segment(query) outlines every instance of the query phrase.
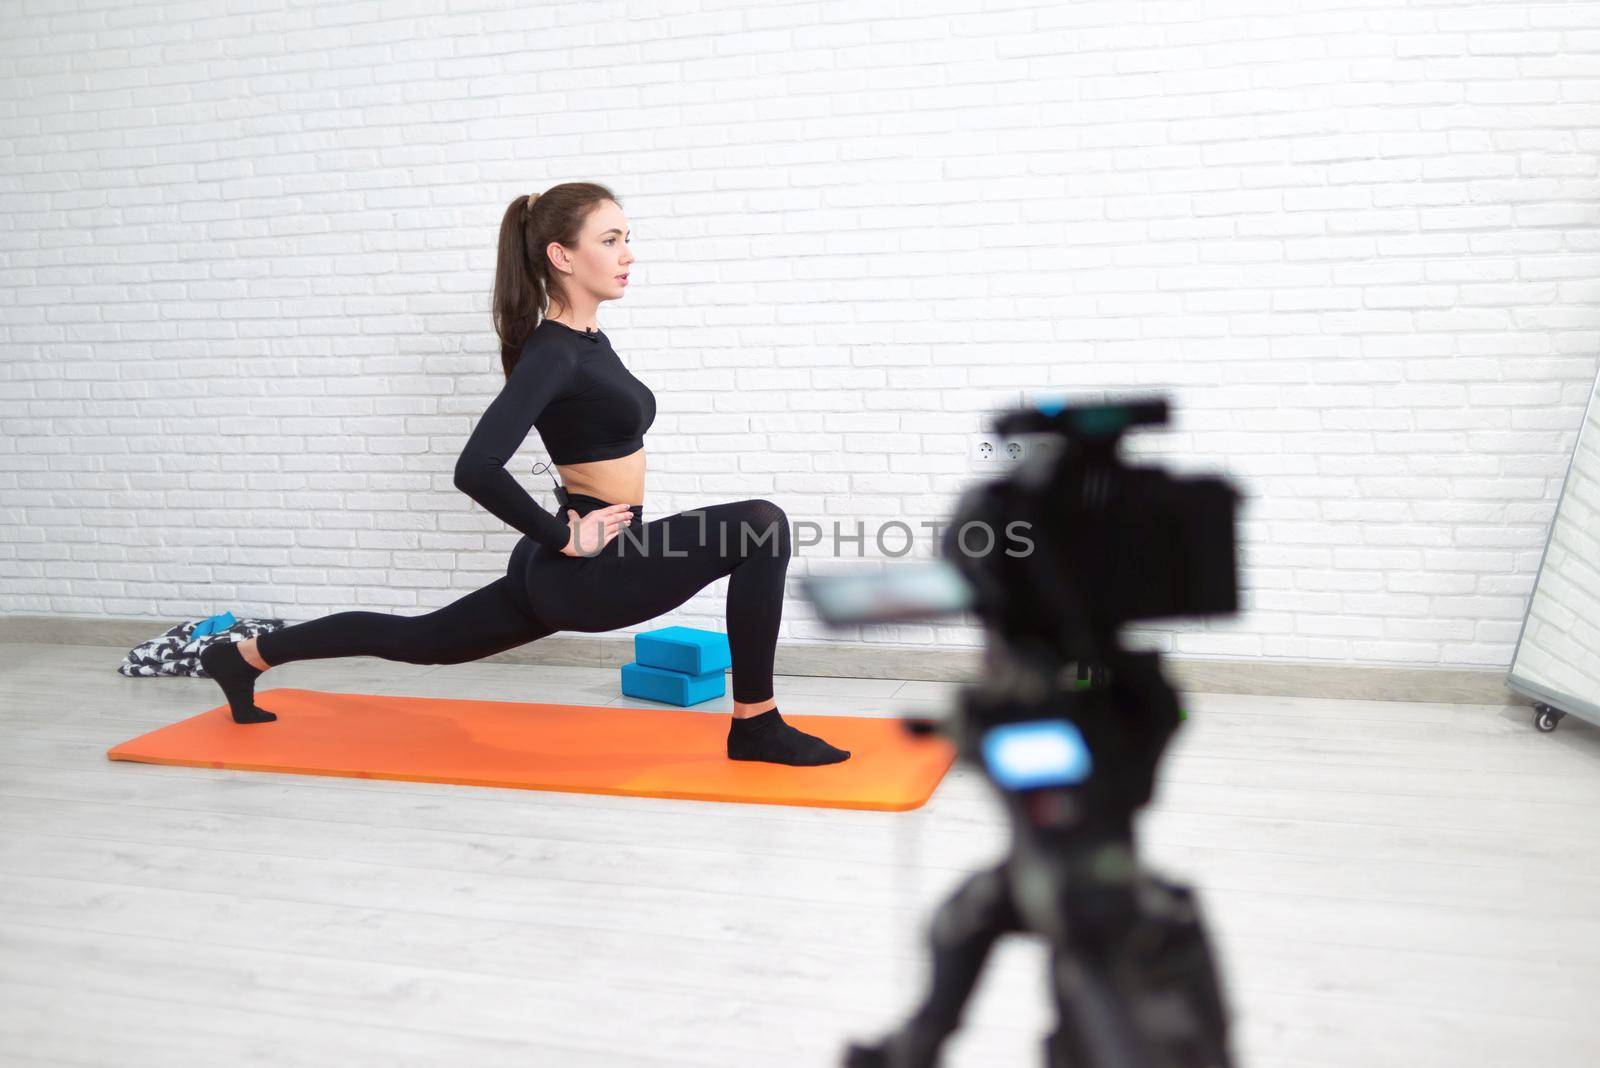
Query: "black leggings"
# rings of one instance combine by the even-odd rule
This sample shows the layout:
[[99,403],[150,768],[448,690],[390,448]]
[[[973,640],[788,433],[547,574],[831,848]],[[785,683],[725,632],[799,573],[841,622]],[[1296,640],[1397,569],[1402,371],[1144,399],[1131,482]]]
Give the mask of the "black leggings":
[[[729,575],[725,620],[732,659],[732,699],[745,704],[773,698],[772,673],[790,551],[789,522],[782,509],[766,499],[753,499],[707,506],[644,523],[642,506],[632,505],[633,520],[593,557],[571,557],[524,537],[514,547],[505,576],[429,614],[407,617],[367,611],[345,611],[261,635],[256,649],[269,666],[300,660],[364,655],[418,664],[452,664],[480,659],[561,631],[601,632],[639,624],[677,607],[715,580]],[[569,494],[569,505],[582,516],[608,503],[586,495]]]

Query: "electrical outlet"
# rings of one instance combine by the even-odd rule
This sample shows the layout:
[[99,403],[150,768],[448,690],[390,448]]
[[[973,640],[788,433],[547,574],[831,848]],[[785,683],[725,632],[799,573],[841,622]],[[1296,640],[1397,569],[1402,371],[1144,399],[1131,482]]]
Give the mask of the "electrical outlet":
[[991,432],[978,432],[971,437],[970,458],[973,465],[982,467],[1019,465],[1029,451],[1027,439],[1020,437],[1003,438]]

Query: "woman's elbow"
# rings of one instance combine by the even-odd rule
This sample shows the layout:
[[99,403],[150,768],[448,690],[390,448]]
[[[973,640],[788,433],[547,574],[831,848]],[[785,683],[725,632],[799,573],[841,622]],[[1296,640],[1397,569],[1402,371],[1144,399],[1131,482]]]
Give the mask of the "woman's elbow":
[[453,483],[456,489],[471,496],[476,494],[479,485],[487,472],[487,467],[480,461],[473,461],[464,457],[456,465],[454,470]]

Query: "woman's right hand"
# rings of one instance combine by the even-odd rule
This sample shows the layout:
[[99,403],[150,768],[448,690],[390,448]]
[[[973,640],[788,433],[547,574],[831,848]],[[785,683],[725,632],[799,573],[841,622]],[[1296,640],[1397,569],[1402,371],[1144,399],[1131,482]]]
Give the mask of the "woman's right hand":
[[561,551],[564,555],[589,557],[596,554],[615,537],[619,530],[632,522],[632,513],[629,504],[621,503],[601,507],[581,516],[572,508],[566,510],[568,525],[572,533],[568,543]]

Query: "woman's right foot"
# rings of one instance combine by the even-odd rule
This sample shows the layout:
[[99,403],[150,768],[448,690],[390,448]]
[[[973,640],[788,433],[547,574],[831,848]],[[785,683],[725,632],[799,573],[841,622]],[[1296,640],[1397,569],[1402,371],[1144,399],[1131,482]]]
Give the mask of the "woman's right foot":
[[850,752],[836,748],[820,738],[800,731],[783,720],[776,707],[757,716],[733,719],[727,740],[728,759],[770,762],[795,766],[817,766],[841,762],[849,758]]
[[276,720],[276,715],[255,705],[253,700],[254,682],[263,672],[247,662],[233,641],[212,644],[201,652],[199,659],[204,672],[220,685],[229,702],[234,721],[240,724],[270,722]]

